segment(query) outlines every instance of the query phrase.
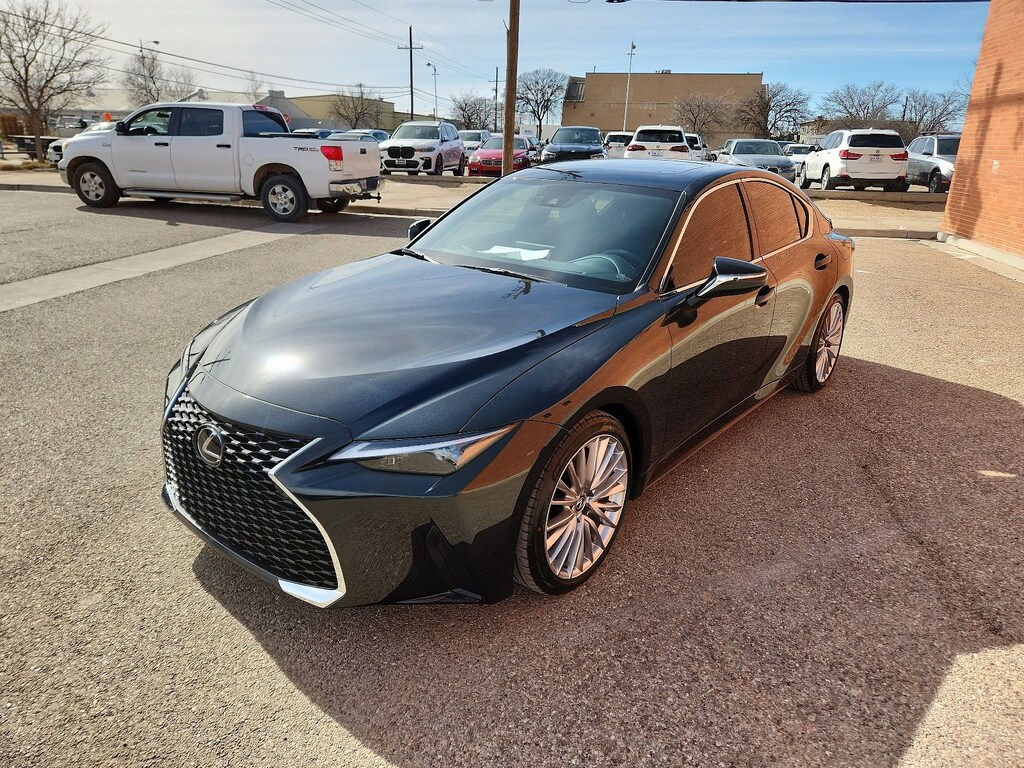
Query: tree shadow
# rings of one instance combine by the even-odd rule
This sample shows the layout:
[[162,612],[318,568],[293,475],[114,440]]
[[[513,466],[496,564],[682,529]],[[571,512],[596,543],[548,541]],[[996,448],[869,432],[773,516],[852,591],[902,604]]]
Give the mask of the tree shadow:
[[1024,548],[1021,541],[1024,406],[999,395],[870,362],[845,357],[830,386],[814,396],[782,393],[653,486],[631,508],[617,544],[598,575],[577,592],[548,600],[520,590],[504,603],[479,606],[386,606],[323,612],[289,598],[204,548],[193,565],[200,583],[251,633],[298,689],[375,753],[399,766],[470,765],[808,764],[817,766],[894,765],[906,748],[957,655],[1017,643],[1024,634]]

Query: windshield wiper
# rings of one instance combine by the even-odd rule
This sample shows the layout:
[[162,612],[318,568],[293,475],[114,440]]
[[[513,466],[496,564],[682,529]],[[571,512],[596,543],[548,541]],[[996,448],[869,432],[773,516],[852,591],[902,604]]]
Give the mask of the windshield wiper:
[[403,247],[391,251],[390,253],[398,255],[412,256],[413,257],[423,261],[427,261],[432,263],[436,263],[424,254],[411,248]]
[[463,264],[458,264],[456,266],[515,278],[540,282],[564,285],[564,283],[549,279],[526,274],[518,273],[511,270],[495,267],[482,266]]

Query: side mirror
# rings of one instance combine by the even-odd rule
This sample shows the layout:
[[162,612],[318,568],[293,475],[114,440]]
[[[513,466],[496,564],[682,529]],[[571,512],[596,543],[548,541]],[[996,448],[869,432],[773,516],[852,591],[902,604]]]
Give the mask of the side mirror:
[[125,135],[127,132],[125,124],[123,121],[117,121],[114,126],[116,134],[121,135]]
[[432,219],[419,219],[409,226],[408,233],[408,237],[410,241],[414,239],[432,224]]
[[767,284],[768,270],[762,266],[741,260],[720,256],[714,258],[711,273],[707,281],[692,295],[687,300],[687,305],[696,306],[716,297],[744,294],[761,288]]
[[818,152],[822,151],[822,147],[819,145],[814,145],[811,150],[813,152]]

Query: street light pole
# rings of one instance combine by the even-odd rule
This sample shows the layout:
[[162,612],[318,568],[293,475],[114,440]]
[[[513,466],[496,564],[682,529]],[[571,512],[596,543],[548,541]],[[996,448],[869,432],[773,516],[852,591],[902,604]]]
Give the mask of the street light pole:
[[437,78],[438,74],[436,66],[427,61],[426,66],[431,68],[433,72],[434,84],[434,117],[437,117],[438,113],[437,83]]
[[506,85],[504,107],[503,147],[502,164],[502,176],[507,175],[513,171],[516,93],[517,88],[520,8],[520,0],[509,0],[509,23],[507,41]]
[[629,65],[627,75],[623,124],[622,129],[624,133],[627,129],[627,121],[629,101],[629,95],[632,61],[636,47],[632,40],[629,53]]

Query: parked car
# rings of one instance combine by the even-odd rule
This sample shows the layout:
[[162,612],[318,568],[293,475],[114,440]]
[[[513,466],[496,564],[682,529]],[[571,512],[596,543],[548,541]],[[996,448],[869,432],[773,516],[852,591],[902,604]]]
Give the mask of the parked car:
[[350,134],[361,134],[370,136],[379,143],[386,141],[391,136],[388,132],[381,129],[350,129],[344,132]]
[[706,152],[705,159],[709,161],[716,161],[720,155],[728,154],[731,149],[731,147],[738,139],[732,138],[724,141],[722,147],[719,148],[710,152]]
[[613,131],[606,134],[604,138],[604,146],[608,158],[613,158],[618,159],[622,158],[626,146],[632,138],[634,132],[619,132]]
[[[470,176],[501,176],[504,145],[502,135],[497,134],[491,136],[482,146],[473,152],[468,161],[468,171]],[[513,139],[513,170],[519,170],[530,166],[528,141],[525,137],[516,135]]]
[[698,133],[685,133],[684,135],[688,146],[690,150],[690,160],[705,161],[707,152],[705,143]]
[[[165,466],[164,501],[190,532],[286,593],[320,607],[386,602],[469,602],[498,600],[511,594],[514,581],[543,594],[565,593],[597,572],[631,507],[647,485],[746,413],[788,386],[811,392],[828,385],[835,372],[852,295],[852,241],[838,234],[802,192],[764,171],[708,164],[613,160],[531,167],[484,187],[433,223],[422,219],[411,226],[409,245],[280,286],[218,318],[189,344],[166,378],[162,437]],[[814,407],[802,417],[834,429],[833,415]],[[766,430],[776,418],[746,428]]]
[[327,141],[308,135],[290,133],[280,112],[262,105],[246,106],[202,102],[147,105],[115,125],[114,131],[83,133],[66,141],[59,168],[63,182],[69,183],[86,205],[93,207],[113,207],[122,196],[163,200],[176,198],[231,201],[246,198],[260,198],[268,215],[278,221],[292,221],[306,214],[311,205],[327,213],[344,209],[351,200],[378,197],[383,182],[379,174],[379,154],[363,142]]
[[111,121],[96,122],[87,127],[74,136],[67,138],[59,139],[51,143],[48,148],[46,154],[47,159],[56,166],[63,157],[63,148],[65,143],[76,136],[101,131],[109,131],[114,129],[115,122]]
[[679,126],[659,125],[640,125],[625,148],[623,154],[623,159],[648,159],[687,160],[691,159],[690,147],[685,138],[683,129]]
[[732,139],[727,142],[725,147],[718,153],[717,162],[733,165],[756,167],[775,173],[791,182],[795,179],[795,167],[793,161],[784,155],[777,142],[764,139]]
[[887,191],[903,191],[907,189],[907,165],[908,155],[903,140],[896,131],[885,129],[855,129],[832,131],[824,140],[821,145],[815,146],[805,157],[798,183],[805,190],[813,180],[819,180],[822,188],[828,190],[841,186],[852,186],[856,190],[863,190],[870,186],[881,186]]
[[337,132],[336,129],[316,128],[301,128],[290,132],[294,135],[306,135],[321,139],[326,139],[332,134]]
[[569,160],[584,159],[602,159],[607,157],[599,129],[591,126],[562,126],[556,130],[549,143],[541,151],[541,163]]
[[935,134],[915,138],[908,147],[907,177],[908,184],[922,184],[927,186],[930,192],[934,193],[948,191],[951,182],[960,141],[960,134]]
[[[811,150],[811,146],[806,144],[787,142],[783,149],[783,153],[793,161],[796,173],[799,174],[801,168],[806,156]],[[781,147],[783,142],[779,142]]]
[[413,177],[423,172],[433,175],[442,175],[444,171],[451,170],[456,177],[464,175],[467,159],[463,142],[453,124],[442,121],[406,121],[396,129],[389,140],[381,143],[380,148],[384,153],[383,172],[405,171]]
[[536,137],[530,134],[526,134],[524,137],[528,145],[527,156],[531,164],[537,164],[540,160],[541,146]]
[[489,131],[481,129],[482,130],[463,130],[457,132],[463,143],[467,156],[471,155],[473,151],[480,148],[492,135]]

